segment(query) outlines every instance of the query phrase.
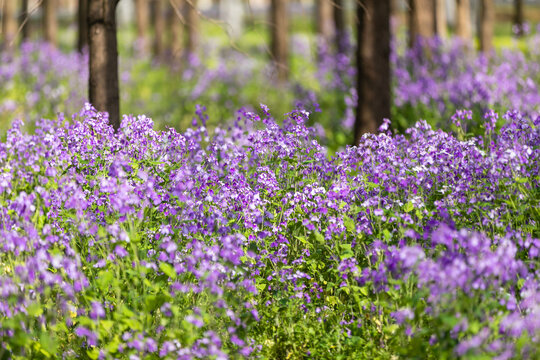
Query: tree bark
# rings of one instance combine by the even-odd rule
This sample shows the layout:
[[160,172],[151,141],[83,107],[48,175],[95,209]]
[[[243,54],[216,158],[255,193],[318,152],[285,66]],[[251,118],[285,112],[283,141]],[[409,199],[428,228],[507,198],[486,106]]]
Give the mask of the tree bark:
[[194,53],[197,51],[199,39],[199,16],[197,8],[197,0],[189,0],[187,6],[187,50],[189,54]]
[[87,16],[88,4],[88,0],[78,0],[78,33],[77,48],[80,53],[82,53],[84,49],[88,46],[88,21]]
[[171,61],[175,63],[181,58],[183,49],[183,38],[184,30],[183,25],[176,11],[182,12],[183,4],[183,0],[173,0],[174,7],[170,7],[167,16],[167,26],[170,30],[170,37],[168,43],[168,51]]
[[478,23],[478,31],[480,51],[486,53],[492,52],[493,46],[493,38],[495,18],[495,6],[493,0],[482,0],[481,2],[480,15]]
[[22,26],[21,31],[21,33],[22,41],[26,41],[29,39],[30,35],[30,25],[29,4],[28,0],[23,0],[21,9],[20,26]]
[[343,0],[333,0],[333,14],[335,33],[335,42],[337,47],[337,51],[340,55],[347,51],[347,46],[348,42],[346,38],[346,27],[344,13],[344,9]]
[[288,64],[288,45],[288,21],[287,0],[271,0],[271,18],[270,22],[271,30],[271,51],[274,62],[277,68],[277,72],[279,81],[287,80],[289,71]]
[[115,12],[117,4],[119,0],[89,0],[88,13],[89,41],[89,97],[90,101],[97,110],[108,112],[110,124],[117,130],[120,124],[119,103],[118,64],[117,39],[116,36],[116,19]]
[[330,44],[334,36],[333,9],[332,0],[316,0],[315,8],[316,12],[316,29],[317,33],[327,46]]
[[154,57],[159,59],[163,59],[164,54],[165,50],[165,31],[166,27],[165,20],[164,5],[165,5],[163,0],[154,0],[154,10],[153,14],[154,20],[154,34],[153,53]]
[[419,38],[430,38],[434,36],[434,5],[433,0],[409,0],[409,46],[414,47],[418,39]]
[[470,1],[468,0],[456,0],[456,35],[466,41],[470,41],[472,36],[471,22]]
[[434,0],[434,23],[435,29],[434,27],[435,34],[441,38],[447,38],[447,28],[446,9],[445,0]]
[[391,109],[390,66],[390,0],[361,0],[357,6],[357,16],[358,20],[357,27],[358,38],[357,57],[357,83],[358,103],[356,111],[355,134],[354,143],[358,144],[363,133],[376,133],[384,118],[389,118]]
[[46,41],[55,46],[57,45],[57,39],[58,27],[56,15],[57,5],[57,0],[43,0],[43,32],[45,41]]
[[514,24],[516,27],[517,32],[516,35],[520,36],[524,35],[523,26],[524,19],[523,6],[523,1],[521,0],[514,0]]
[[2,38],[4,48],[11,48],[17,32],[16,7],[17,3],[14,1],[4,0],[3,4],[2,19],[2,32],[3,40]]
[[135,4],[137,36],[137,50],[143,54],[147,54],[148,48],[148,44],[149,12],[148,0],[135,0]]

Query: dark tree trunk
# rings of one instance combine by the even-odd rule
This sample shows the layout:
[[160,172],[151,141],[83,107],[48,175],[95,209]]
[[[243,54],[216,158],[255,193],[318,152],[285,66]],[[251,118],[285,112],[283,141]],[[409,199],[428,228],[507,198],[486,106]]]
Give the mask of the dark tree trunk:
[[88,46],[88,21],[87,17],[88,4],[88,0],[78,0],[78,34],[77,47],[78,51],[82,53],[84,49]]
[[412,47],[416,44],[418,38],[430,38],[434,36],[434,28],[435,30],[434,21],[434,0],[409,0],[409,12],[408,16],[409,26],[409,46]]
[[57,45],[57,39],[58,27],[56,15],[57,5],[57,0],[43,0],[43,32],[45,41],[46,41],[55,46]]
[[447,38],[447,26],[446,13],[445,0],[434,0],[434,28],[435,34],[441,38]]
[[153,54],[155,58],[162,59],[164,55],[165,47],[165,31],[166,27],[165,20],[164,5],[165,5],[163,0],[154,0],[153,7],[153,13],[154,33]]
[[346,33],[346,26],[345,21],[343,4],[343,0],[333,0],[333,14],[335,33],[335,40],[337,48],[337,53],[342,54],[347,51],[347,46],[348,42],[346,38],[347,34]]
[[478,23],[478,31],[480,51],[485,53],[489,53],[493,48],[493,38],[495,18],[495,9],[493,0],[482,0],[481,2],[480,15]]
[[116,21],[115,12],[118,0],[89,0],[88,15],[89,39],[89,98],[91,103],[100,111],[105,111],[109,113],[109,122],[117,130],[120,124],[119,103],[118,64],[117,39],[116,36]]
[[315,8],[316,12],[315,17],[317,34],[322,38],[326,45],[330,44],[334,36],[333,10],[332,1],[330,0],[316,0]]
[[271,51],[274,62],[277,68],[278,78],[281,82],[288,78],[289,69],[288,66],[288,21],[287,0],[271,0],[271,18],[270,22],[271,30]]
[[466,41],[470,41],[472,36],[471,22],[470,1],[468,0],[456,0],[456,35]]
[[177,11],[181,13],[182,11],[183,0],[173,0],[172,2],[174,6],[169,7],[169,10],[167,14],[167,28],[170,29],[170,35],[168,43],[168,51],[170,59],[173,63],[177,63],[180,59],[182,55],[183,47],[183,25],[180,18],[177,13]]
[[516,26],[517,34],[518,36],[522,36],[524,34],[523,27],[524,18],[523,7],[523,1],[521,0],[514,0],[514,25]]
[[137,36],[137,50],[143,54],[147,54],[148,48],[148,39],[149,17],[149,11],[148,0],[135,0],[135,4]]
[[199,38],[199,16],[197,8],[197,0],[190,0],[187,5],[187,52],[191,54],[196,52],[197,50]]
[[3,4],[2,21],[2,34],[3,38],[2,40],[4,48],[12,47],[17,31],[16,8],[17,2],[9,0],[4,0]]
[[30,35],[30,21],[29,8],[29,4],[28,0],[23,0],[21,9],[20,26],[22,26],[21,31],[21,36],[23,41],[27,41],[29,39]]
[[17,23],[16,6],[18,4],[14,1],[4,0],[4,5],[2,11],[2,48],[11,48],[15,39],[17,32]]
[[376,132],[384,119],[390,117],[391,106],[390,69],[390,0],[360,0],[357,6],[357,16],[358,20],[357,27],[358,38],[357,57],[357,82],[358,104],[356,112],[355,133],[354,143],[358,144],[363,134]]

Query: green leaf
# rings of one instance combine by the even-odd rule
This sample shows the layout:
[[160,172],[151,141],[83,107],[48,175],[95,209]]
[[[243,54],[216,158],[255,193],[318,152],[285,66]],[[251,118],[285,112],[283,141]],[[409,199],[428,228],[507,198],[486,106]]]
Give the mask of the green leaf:
[[177,275],[175,270],[173,266],[167,263],[161,262],[159,266],[161,271],[171,278],[171,279],[175,279]]
[[340,255],[341,259],[345,259],[350,258],[354,256],[354,254],[351,247],[351,244],[340,244],[340,251],[341,249]]
[[412,202],[408,202],[403,206],[403,210],[407,213],[413,210],[414,208],[414,204],[413,206]]
[[43,310],[40,304],[36,303],[31,303],[27,308],[27,312],[29,316],[37,317],[43,314]]
[[42,350],[44,350],[48,353],[48,357],[56,354],[58,347],[58,342],[56,338],[52,336],[47,333],[41,333],[40,338],[40,344],[42,348]]
[[346,228],[350,233],[356,233],[356,226],[354,220],[348,217],[345,217],[343,221]]
[[87,350],[87,354],[89,358],[93,360],[97,360],[99,357],[99,350],[96,348],[92,348],[94,349]]
[[316,231],[314,233],[315,239],[318,243],[323,244],[327,243],[324,237],[320,232]]

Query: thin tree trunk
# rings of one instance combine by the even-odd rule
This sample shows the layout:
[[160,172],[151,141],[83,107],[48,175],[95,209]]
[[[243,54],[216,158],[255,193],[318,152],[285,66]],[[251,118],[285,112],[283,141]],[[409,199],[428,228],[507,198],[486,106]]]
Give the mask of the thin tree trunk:
[[167,16],[167,26],[170,30],[170,36],[168,44],[168,51],[170,55],[170,59],[173,63],[177,63],[182,56],[183,46],[183,39],[184,29],[181,20],[176,12],[177,11],[182,12],[183,0],[173,0],[174,8],[170,6]]
[[326,45],[330,44],[334,36],[333,9],[332,0],[316,0],[315,8],[316,10],[316,30],[318,35],[322,38]]
[[384,119],[390,117],[391,96],[390,79],[390,0],[361,0],[357,6],[357,15],[358,21],[357,26],[358,36],[357,59],[357,82],[358,104],[356,112],[355,133],[354,143],[358,144],[363,134],[376,132]]
[[199,39],[199,16],[197,8],[197,0],[188,0],[187,9],[187,50],[188,54],[195,53],[197,50]]
[[434,0],[434,26],[435,34],[441,38],[447,38],[447,24],[446,13],[445,0]]
[[56,15],[57,5],[57,0],[43,0],[43,26],[44,40],[55,46],[57,45],[57,39],[58,27]]
[[478,31],[480,51],[485,53],[489,53],[493,48],[493,38],[495,18],[495,6],[493,0],[482,0],[481,2],[480,15],[478,23]]
[[17,31],[16,9],[17,1],[8,0],[4,0],[3,4],[2,19],[2,40],[4,48],[8,48],[12,47]]
[[82,53],[84,49],[88,46],[88,21],[87,16],[88,4],[88,0],[78,0],[78,36],[77,47],[78,51]]
[[154,0],[154,11],[153,15],[154,19],[154,34],[153,53],[154,57],[162,59],[164,55],[165,47],[164,40],[166,26],[165,21],[164,4],[163,0]]
[[118,64],[117,39],[116,36],[116,19],[115,12],[117,4],[119,0],[89,0],[88,15],[89,37],[89,98],[91,103],[100,111],[108,111],[110,124],[117,130],[120,124],[119,103]]
[[430,38],[434,36],[434,5],[433,0],[409,0],[409,46],[412,47],[416,44],[418,38]]
[[273,60],[277,68],[278,78],[281,81],[287,80],[289,71],[288,66],[288,27],[287,0],[271,0],[271,19],[270,23],[271,29],[271,51],[273,58]]
[[470,0],[456,0],[456,35],[466,41],[470,41],[472,37],[471,20]]
[[28,0],[23,0],[21,9],[20,26],[22,26],[21,33],[22,41],[26,41],[29,39],[30,35],[30,21],[29,8],[29,4]]
[[516,35],[520,36],[524,35],[523,26],[524,20],[523,5],[523,1],[521,0],[514,0],[514,24],[516,28],[517,31]]
[[137,50],[143,54],[147,54],[148,48],[148,39],[149,17],[149,11],[148,0],[135,0],[135,4],[137,36]]
[[333,0],[333,14],[335,33],[335,40],[337,48],[337,53],[342,54],[347,51],[347,46],[348,42],[346,38],[346,27],[344,13],[344,9],[343,0]]

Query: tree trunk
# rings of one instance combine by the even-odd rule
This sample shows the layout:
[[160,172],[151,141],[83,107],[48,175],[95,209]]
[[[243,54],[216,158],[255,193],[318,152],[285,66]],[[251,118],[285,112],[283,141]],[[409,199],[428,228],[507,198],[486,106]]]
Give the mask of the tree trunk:
[[471,21],[470,4],[470,0],[456,0],[456,35],[466,41],[470,41],[472,36]]
[[164,55],[165,47],[164,41],[166,25],[165,22],[164,4],[163,0],[154,0],[154,10],[153,14],[154,20],[154,33],[153,54],[155,58],[162,59]]
[[28,40],[30,36],[30,21],[29,8],[29,4],[28,0],[23,0],[21,9],[20,26],[22,26],[21,31],[21,36],[23,41],[28,41]]
[[337,47],[337,51],[340,55],[347,51],[348,38],[347,40],[346,27],[344,13],[344,9],[343,0],[333,0],[333,14],[335,33],[335,42]]
[[434,0],[434,27],[435,33],[438,37],[443,38],[447,38],[447,28],[446,9],[445,0]]
[[88,4],[88,0],[78,0],[78,35],[77,48],[80,53],[82,53],[84,49],[88,46],[88,21],[87,16]]
[[142,54],[147,54],[148,48],[148,39],[149,17],[148,18],[149,11],[148,0],[135,0],[136,21],[137,35],[137,50]]
[[523,6],[523,1],[521,0],[514,0],[514,23],[516,30],[516,35],[520,36],[524,35],[523,26],[524,19]]
[[168,43],[168,52],[170,56],[170,60],[174,63],[178,62],[182,55],[183,47],[183,25],[176,11],[182,12],[183,0],[173,0],[174,7],[170,7],[167,16],[167,26],[170,30],[170,37]]
[[187,50],[189,54],[197,52],[198,43],[199,39],[199,16],[197,8],[197,0],[189,0],[187,6]]
[[45,41],[46,41],[55,46],[57,45],[57,39],[58,27],[56,15],[57,5],[57,0],[43,0],[43,32]]
[[355,134],[354,143],[358,144],[363,133],[376,133],[384,118],[389,118],[391,109],[390,66],[390,0],[361,0],[357,6],[357,15],[358,21],[357,26],[358,36],[357,59],[357,82],[358,104],[356,111]]
[[277,68],[277,72],[279,81],[287,80],[289,71],[288,64],[288,21],[287,0],[271,0],[271,18],[270,22],[271,30],[271,51],[274,62]]
[[88,15],[89,37],[89,97],[90,101],[97,110],[108,112],[110,124],[117,130],[120,124],[119,103],[118,64],[117,39],[116,36],[116,19],[115,12],[117,4],[119,0],[89,0]]
[[412,47],[416,44],[418,38],[430,38],[434,36],[434,5],[433,0],[409,0],[409,46]]
[[481,2],[480,15],[478,23],[478,31],[480,51],[485,53],[489,53],[493,48],[493,38],[495,18],[495,8],[493,0],[482,0]]
[[325,43],[327,46],[331,43],[334,36],[333,9],[332,2],[331,0],[316,0],[315,8],[316,12],[316,29],[317,33],[320,37]]
[[12,47],[17,31],[16,9],[17,1],[4,0],[3,4],[2,19],[2,34],[3,38],[2,40],[4,48],[8,48]]

